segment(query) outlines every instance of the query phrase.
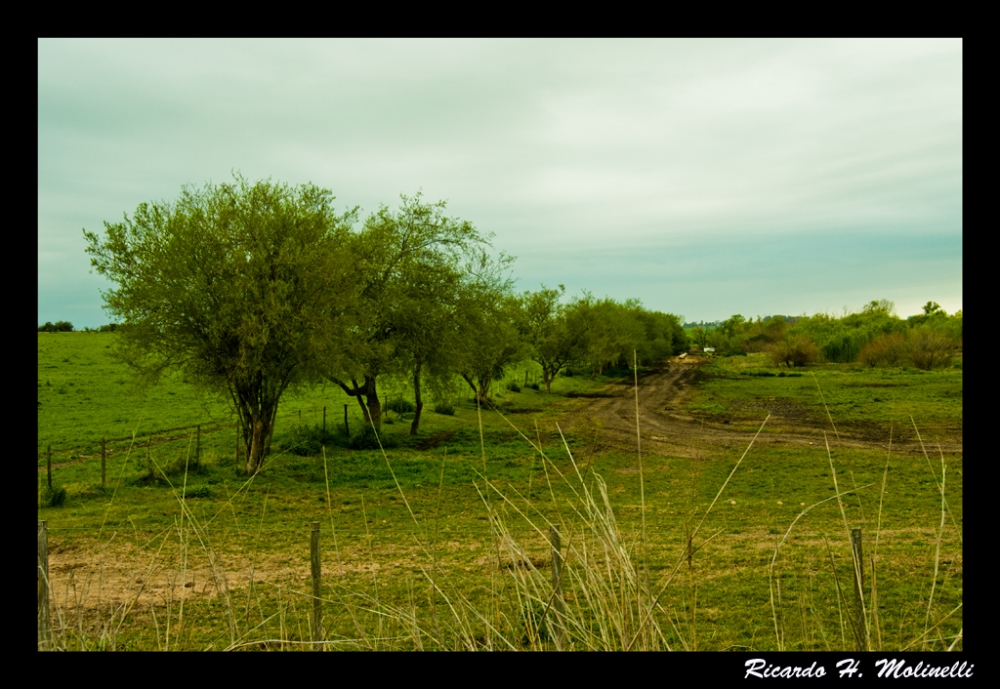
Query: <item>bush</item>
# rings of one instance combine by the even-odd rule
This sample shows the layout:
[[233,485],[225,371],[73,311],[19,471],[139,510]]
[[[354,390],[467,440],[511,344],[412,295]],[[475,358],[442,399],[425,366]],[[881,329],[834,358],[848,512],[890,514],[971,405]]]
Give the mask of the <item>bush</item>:
[[334,438],[338,436],[343,437],[343,426],[339,426],[339,434],[328,430],[325,434],[321,426],[303,426],[297,438],[293,435],[284,438],[280,445],[280,449],[295,455],[305,457],[310,457],[322,454],[322,446],[329,446],[334,444]]
[[507,390],[513,392],[517,393],[521,392],[521,388],[515,381],[511,381],[505,386]]
[[789,367],[801,367],[819,360],[820,354],[818,347],[811,339],[805,336],[799,335],[774,343],[766,348],[767,354],[776,365],[784,363]]
[[42,506],[47,507],[57,507],[62,505],[66,502],[67,493],[65,489],[57,485],[49,486],[46,481],[42,488],[41,497]]
[[877,367],[894,366],[903,362],[907,356],[907,342],[902,333],[890,333],[879,337],[868,343],[861,351],[858,356],[859,360],[870,367]]
[[439,414],[453,416],[455,413],[455,408],[450,403],[444,402],[438,402],[434,407],[433,412]]
[[912,360],[915,366],[922,370],[930,370],[936,367],[946,366],[950,364],[954,353],[954,342],[946,336],[927,328],[920,328],[911,338],[911,347],[910,351]]
[[538,391],[540,388],[539,384],[535,382],[531,383],[529,383],[527,387],[534,390]]
[[399,397],[398,397],[389,401],[386,406],[388,409],[398,414],[411,413],[415,413],[415,404],[409,400]]
[[350,447],[357,450],[377,450],[381,447],[386,448],[396,447],[398,443],[394,437],[381,433],[377,435],[371,425],[365,425],[362,430],[351,438]]

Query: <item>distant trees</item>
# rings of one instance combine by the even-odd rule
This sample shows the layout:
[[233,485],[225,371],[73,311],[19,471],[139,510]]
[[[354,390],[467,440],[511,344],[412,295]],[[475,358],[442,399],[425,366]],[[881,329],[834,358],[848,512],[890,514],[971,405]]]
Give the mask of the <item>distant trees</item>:
[[949,362],[962,343],[962,311],[949,316],[936,302],[930,301],[923,306],[921,314],[902,319],[895,315],[895,305],[887,299],[869,301],[857,312],[838,317],[822,313],[809,317],[773,316],[753,321],[736,314],[709,331],[699,325],[691,330],[697,341],[715,347],[719,354],[730,355],[764,351],[777,364],[799,366],[821,360],[846,363],[860,361],[870,366],[890,366],[911,364],[919,368],[939,367]]
[[74,329],[72,323],[65,321],[58,321],[56,323],[48,322],[43,325],[38,326],[38,332],[72,332]]

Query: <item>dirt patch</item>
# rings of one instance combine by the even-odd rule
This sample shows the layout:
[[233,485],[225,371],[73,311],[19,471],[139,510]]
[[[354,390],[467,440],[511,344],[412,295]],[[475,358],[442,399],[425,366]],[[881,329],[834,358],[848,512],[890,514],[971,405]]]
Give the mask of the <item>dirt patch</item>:
[[449,431],[442,431],[431,435],[415,443],[413,447],[419,450],[424,451],[432,449],[445,442],[449,441],[454,435],[454,431],[447,430]]
[[[824,432],[830,433],[829,421],[804,405],[787,399],[756,398],[744,400],[733,405],[734,413],[723,415],[692,415],[684,410],[693,389],[706,377],[699,366],[708,359],[690,356],[680,360],[673,358],[639,376],[637,391],[633,378],[624,378],[609,385],[569,414],[566,426],[593,439],[594,450],[636,452],[636,403],[637,398],[642,453],[700,458],[714,448],[748,443],[754,433],[746,428],[748,421],[757,426],[770,414],[766,433],[758,437],[758,444],[823,445]],[[857,422],[838,425],[840,446],[883,449],[888,440],[888,430],[875,422]],[[894,450],[920,452],[916,438],[896,428],[892,438]],[[961,437],[947,444],[946,451],[961,451]]]

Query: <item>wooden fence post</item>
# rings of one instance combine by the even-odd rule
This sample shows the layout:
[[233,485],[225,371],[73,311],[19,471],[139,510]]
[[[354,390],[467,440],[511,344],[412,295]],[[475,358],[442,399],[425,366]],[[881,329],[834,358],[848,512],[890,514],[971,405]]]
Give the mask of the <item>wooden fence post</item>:
[[313,596],[312,617],[312,632],[313,650],[318,651],[322,650],[322,621],[321,608],[322,604],[321,597],[321,564],[319,546],[320,529],[318,520],[311,523],[311,563]]
[[868,651],[868,639],[867,628],[865,620],[863,600],[863,576],[862,541],[862,532],[860,528],[851,528],[851,540],[853,555],[853,574],[855,598],[855,606],[854,617],[857,634],[858,651]]
[[552,554],[552,566],[553,600],[552,606],[554,635],[554,639],[557,650],[563,650],[565,641],[564,618],[564,608],[561,583],[562,575],[562,563],[560,537],[558,529],[555,525],[551,525],[549,535]]
[[38,650],[49,650],[51,638],[50,620],[49,581],[47,536],[47,520],[39,520],[38,525]]
[[106,465],[106,438],[102,437],[101,464],[101,483],[102,491],[105,487]]

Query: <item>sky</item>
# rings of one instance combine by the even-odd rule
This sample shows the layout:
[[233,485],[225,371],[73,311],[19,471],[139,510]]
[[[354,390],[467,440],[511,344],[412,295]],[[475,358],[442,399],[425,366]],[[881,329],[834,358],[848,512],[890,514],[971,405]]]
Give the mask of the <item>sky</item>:
[[338,212],[360,205],[362,218],[421,190],[425,201],[447,201],[447,215],[472,222],[501,251],[514,256],[518,292],[565,284],[567,295],[641,299],[646,308],[682,315],[686,321],[857,311],[872,299],[890,299],[904,318],[932,299],[950,313],[962,308],[962,40],[956,39],[663,40],[427,39],[308,40],[42,39],[38,43],[38,321],[68,320],[78,328],[110,322],[100,294],[114,286],[91,270],[81,229],[99,232],[148,201],[174,201],[183,187],[232,181],[234,170],[248,179],[315,185],[332,190]]

